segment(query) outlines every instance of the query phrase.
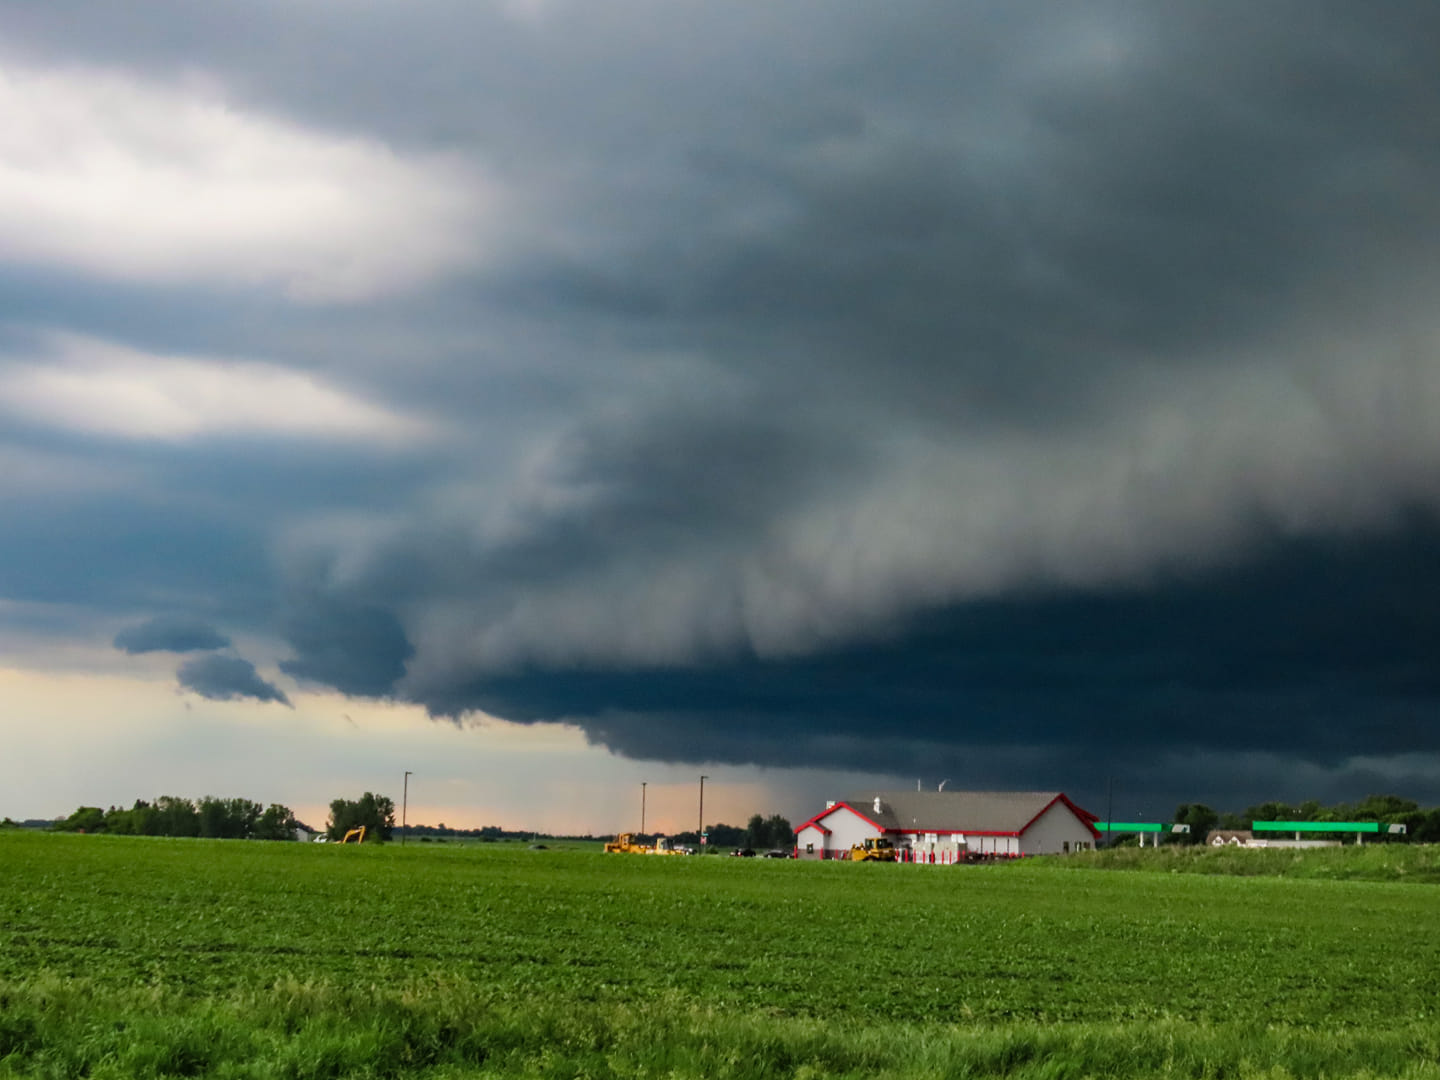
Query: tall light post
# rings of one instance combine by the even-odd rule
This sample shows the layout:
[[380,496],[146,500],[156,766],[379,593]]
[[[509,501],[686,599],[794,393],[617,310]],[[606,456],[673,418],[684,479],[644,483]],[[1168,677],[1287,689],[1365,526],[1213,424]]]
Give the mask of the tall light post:
[[411,771],[405,771],[404,774],[402,800],[402,846],[405,845],[408,834],[408,777],[412,775]]
[[704,782],[708,777],[702,774],[699,779],[699,824],[697,828],[697,833],[702,844],[704,843],[703,814]]
[[645,820],[646,798],[646,792],[647,782],[642,781],[642,815],[640,832],[643,837],[645,834]]

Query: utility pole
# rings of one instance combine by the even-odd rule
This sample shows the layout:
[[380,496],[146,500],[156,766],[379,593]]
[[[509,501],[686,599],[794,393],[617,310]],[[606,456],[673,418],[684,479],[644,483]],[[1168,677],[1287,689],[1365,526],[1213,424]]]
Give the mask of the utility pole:
[[411,771],[404,771],[404,778],[402,800],[402,846],[405,845],[408,834],[408,777],[412,775]]
[[702,774],[699,779],[699,824],[696,832],[703,838],[704,831],[703,826],[703,810],[704,782],[708,777]]
[[645,820],[646,798],[646,792],[647,782],[642,781],[642,815],[640,833],[643,837],[645,834]]

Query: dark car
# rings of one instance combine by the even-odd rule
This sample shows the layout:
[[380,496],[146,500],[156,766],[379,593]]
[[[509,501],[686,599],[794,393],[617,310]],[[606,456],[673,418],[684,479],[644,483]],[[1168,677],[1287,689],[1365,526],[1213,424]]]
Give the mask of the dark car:
[[744,857],[751,858],[756,857],[756,852],[752,849],[747,848],[745,849],[736,849],[730,854],[734,857]]
[[773,849],[764,853],[764,858],[779,859],[788,859],[792,857],[792,852],[779,849]]

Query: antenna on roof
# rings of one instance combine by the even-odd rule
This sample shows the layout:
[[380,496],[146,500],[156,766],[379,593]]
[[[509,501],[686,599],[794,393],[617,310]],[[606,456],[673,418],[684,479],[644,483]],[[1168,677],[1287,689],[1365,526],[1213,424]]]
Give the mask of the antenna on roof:
[[943,789],[949,778],[945,778],[947,779],[941,781],[937,788],[937,792],[943,791]]

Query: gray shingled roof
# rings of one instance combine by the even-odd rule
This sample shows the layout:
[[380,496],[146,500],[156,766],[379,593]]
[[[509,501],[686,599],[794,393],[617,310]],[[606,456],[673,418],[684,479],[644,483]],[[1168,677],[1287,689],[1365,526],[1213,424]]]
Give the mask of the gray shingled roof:
[[[973,791],[916,792],[866,790],[843,801],[884,828],[912,831],[942,831],[1015,833],[1022,829],[1062,793],[1057,792]],[[873,809],[876,796],[881,799],[881,812],[877,815]]]

